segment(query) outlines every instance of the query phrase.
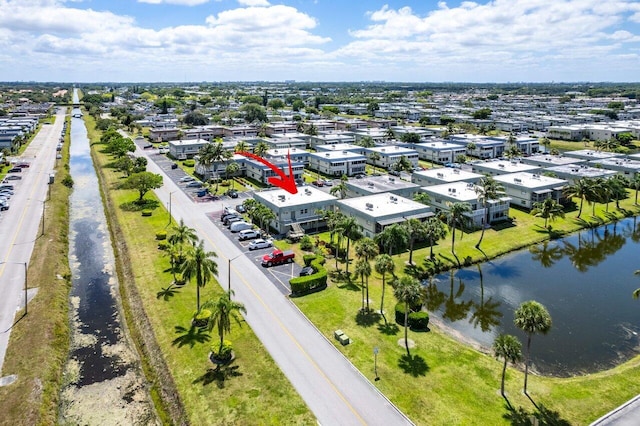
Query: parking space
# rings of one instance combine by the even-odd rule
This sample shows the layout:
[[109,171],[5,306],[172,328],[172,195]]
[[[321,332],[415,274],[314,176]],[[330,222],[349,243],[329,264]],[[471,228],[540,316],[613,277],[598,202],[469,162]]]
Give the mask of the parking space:
[[21,184],[23,176],[27,174],[29,169],[29,163],[22,162],[15,165],[0,183],[0,221],[10,209],[11,200],[15,195]]

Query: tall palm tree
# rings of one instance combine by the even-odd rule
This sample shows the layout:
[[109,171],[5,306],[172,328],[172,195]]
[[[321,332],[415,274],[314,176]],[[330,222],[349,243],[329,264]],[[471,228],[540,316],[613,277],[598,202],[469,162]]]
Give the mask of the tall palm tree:
[[433,247],[441,239],[446,238],[447,231],[445,225],[441,220],[436,217],[431,217],[425,222],[426,228],[426,233],[425,238],[428,243],[430,247],[430,258],[433,259],[434,258]]
[[338,194],[339,198],[342,199],[346,198],[348,190],[347,186],[348,178],[346,175],[342,175],[340,181],[340,183],[335,186],[331,188],[330,193],[331,195],[335,195]]
[[483,221],[480,238],[475,247],[479,249],[484,236],[485,228],[490,225],[491,221],[490,209],[490,205],[489,201],[498,199],[504,192],[504,186],[498,182],[491,176],[487,176],[480,179],[479,183],[474,188],[478,200],[483,206],[485,213],[485,217]]
[[413,165],[409,159],[406,156],[402,155],[391,167],[391,169],[400,172],[404,171],[409,173],[413,171]]
[[242,140],[235,145],[234,150],[236,152],[244,152],[248,151],[249,147],[249,145],[246,141]]
[[375,167],[376,166],[377,166],[378,161],[380,161],[381,157],[380,153],[376,152],[378,151],[373,151],[369,154],[369,158]]
[[617,175],[617,174],[606,180],[606,185],[608,189],[608,192],[612,201],[615,201],[617,209],[620,209],[619,201],[627,198],[628,196],[626,188],[632,184],[628,179],[621,175]]
[[430,197],[427,193],[423,192],[418,192],[414,194],[413,199],[415,201],[424,205],[429,205],[431,201]]
[[[361,283],[362,305],[361,312],[368,312],[369,310],[368,289],[368,279],[372,272],[372,269],[370,264],[365,258],[361,258],[356,261],[354,273],[361,276]],[[366,311],[365,310],[365,298],[366,300]],[[365,288],[366,290],[366,297],[365,294]],[[366,279],[367,283],[365,284]]]
[[395,265],[391,256],[387,254],[379,254],[375,259],[375,269],[382,277],[382,292],[381,299],[380,312],[384,319],[386,324],[386,318],[384,314],[384,301],[386,286],[385,288],[386,280],[386,274],[389,273],[394,274]]
[[493,341],[493,351],[496,358],[503,358],[504,360],[501,379],[501,395],[506,399],[504,391],[505,378],[507,363],[509,362],[514,363],[520,361],[522,357],[522,346],[520,341],[515,336],[509,335],[501,334]]
[[[203,146],[198,152],[198,159],[199,163],[205,167],[205,171],[204,175],[206,176],[209,169],[211,165],[220,163],[225,160],[225,150],[222,144],[219,140],[217,143],[209,143]],[[216,169],[217,172],[217,166]]]
[[407,356],[411,357],[408,340],[408,317],[411,307],[421,303],[424,299],[424,290],[421,284],[417,279],[410,276],[403,276],[398,280],[396,282],[394,290],[394,295],[398,301],[404,303],[405,312],[404,327],[405,331],[404,336],[405,345],[407,353]]
[[265,153],[269,150],[269,146],[265,141],[261,140],[254,146],[253,151],[253,153],[261,157],[263,157]]
[[555,221],[558,217],[563,218],[565,217],[565,213],[562,206],[555,200],[551,198],[548,198],[543,201],[534,203],[531,212],[535,217],[540,217],[544,219],[544,227],[547,228],[548,220]]
[[375,146],[375,143],[371,137],[366,135],[367,136],[364,136],[358,141],[355,144],[365,148],[370,148]]
[[569,198],[580,198],[579,210],[577,218],[580,218],[582,211],[583,207],[583,203],[587,198],[588,194],[592,193],[593,187],[593,181],[588,178],[580,178],[573,183],[565,187],[564,192],[565,196]]
[[640,189],[640,173],[635,173],[634,177],[630,180],[630,188],[634,190],[635,190],[635,195],[634,204],[638,206],[638,193]]
[[[368,274],[365,274],[366,278],[366,286],[362,288],[366,290],[366,308],[369,312],[369,292],[368,279],[371,274],[371,267],[369,262],[378,254],[378,247],[376,243],[370,238],[366,237],[367,238],[362,238],[356,242],[355,248],[356,256],[366,262],[368,266]],[[361,272],[362,274],[362,267]]]
[[165,252],[167,257],[169,257],[170,263],[171,272],[173,277],[173,284],[178,282],[176,274],[181,256],[181,252],[182,250],[181,246],[177,243],[170,241]]
[[455,233],[456,227],[460,227],[460,230],[464,233],[463,228],[469,223],[469,218],[464,214],[472,211],[470,203],[464,202],[457,202],[451,203],[447,203],[449,210],[447,213],[447,222],[451,232],[452,236],[452,245],[451,249],[453,254],[455,255]]
[[397,223],[392,225],[385,227],[383,231],[379,233],[374,237],[374,241],[384,250],[390,255],[395,251],[401,252],[407,246],[409,238],[406,228]]
[[545,152],[548,152],[551,144],[550,138],[544,137],[540,139],[539,143],[545,148]]
[[186,225],[182,217],[178,223],[172,227],[173,233],[169,236],[168,241],[171,244],[176,244],[179,248],[179,256],[178,263],[181,263],[184,259],[184,249],[185,245],[190,244],[195,244],[198,240],[197,234],[195,229],[190,227]]
[[345,257],[346,255],[346,271],[347,277],[349,274],[349,260],[350,242],[359,240],[362,236],[361,225],[358,223],[356,218],[352,216],[345,216],[339,225],[342,232],[347,241],[346,250]]
[[222,295],[216,300],[209,300],[203,304],[202,308],[210,310],[211,314],[207,326],[208,330],[212,331],[214,327],[217,328],[220,341],[220,347],[219,352],[221,351],[224,345],[224,339],[225,333],[230,333],[231,329],[231,320],[235,321],[239,325],[241,325],[241,318],[240,314],[247,312],[245,307],[242,303],[234,301],[231,298],[233,291],[232,290]]
[[[238,163],[234,162],[229,162],[225,168],[226,180],[229,181],[229,177],[236,174],[240,171],[240,167]],[[233,182],[232,184],[232,189],[233,187]]]
[[427,234],[426,224],[419,220],[414,218],[411,218],[401,224],[406,229],[408,237],[408,247],[410,252],[409,257],[409,265],[413,265],[412,257],[414,249],[414,245],[416,241],[424,240],[426,238]]
[[526,301],[521,304],[515,312],[514,325],[527,334],[527,349],[525,361],[524,393],[527,393],[528,372],[530,361],[530,347],[533,334],[547,334],[551,328],[552,324],[552,320],[550,314],[543,305],[536,301]]
[[200,312],[200,288],[205,286],[218,272],[217,263],[212,259],[218,255],[213,251],[207,252],[204,247],[204,241],[200,241],[199,245],[194,245],[187,251],[184,262],[182,265],[182,273],[185,280],[191,280],[191,278],[195,278],[197,286],[197,312]]

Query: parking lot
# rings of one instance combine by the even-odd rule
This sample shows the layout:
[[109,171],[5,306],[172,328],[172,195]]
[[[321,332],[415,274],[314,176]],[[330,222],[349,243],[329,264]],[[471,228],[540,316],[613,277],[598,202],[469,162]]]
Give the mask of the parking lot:
[[11,200],[15,195],[21,184],[23,176],[27,174],[29,169],[29,163],[25,162],[14,164],[14,167],[10,169],[5,177],[0,184],[0,219],[1,221],[5,214],[10,210]]

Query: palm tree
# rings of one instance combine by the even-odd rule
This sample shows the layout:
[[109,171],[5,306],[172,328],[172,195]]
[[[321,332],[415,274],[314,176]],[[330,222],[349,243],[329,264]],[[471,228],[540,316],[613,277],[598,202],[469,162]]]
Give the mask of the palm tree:
[[340,182],[339,184],[331,188],[330,193],[332,195],[334,195],[339,194],[339,198],[342,199],[346,198],[348,190],[347,186],[348,178],[344,173],[341,177]]
[[551,144],[550,138],[544,137],[540,139],[540,145],[541,145],[545,148],[545,152],[548,152]]
[[430,247],[430,258],[433,259],[434,258],[433,247],[441,239],[445,238],[447,233],[445,225],[441,220],[436,217],[429,217],[425,223],[426,227],[426,233],[425,238]]
[[169,257],[170,263],[171,272],[173,277],[173,284],[178,282],[176,274],[181,256],[182,250],[181,245],[170,240],[167,248],[165,253]]
[[479,183],[474,188],[478,201],[482,204],[485,211],[485,217],[482,224],[482,228],[480,238],[475,247],[479,249],[484,236],[485,228],[491,224],[490,206],[489,201],[498,199],[500,195],[504,194],[504,186],[498,182],[491,176],[488,176],[481,179]]
[[452,234],[452,245],[451,249],[453,254],[455,255],[455,234],[456,226],[459,226],[462,232],[464,227],[469,222],[469,218],[464,214],[472,211],[470,203],[464,202],[456,202],[452,203],[448,202],[447,204],[449,208],[447,215],[447,223],[449,227]]
[[373,140],[370,136],[365,135],[358,141],[355,144],[365,148],[370,148],[375,146],[375,142]]
[[[229,181],[229,176],[237,174],[240,170],[240,167],[238,163],[234,162],[229,162],[225,168],[226,180]],[[233,187],[233,182],[232,184],[232,189]]]
[[469,321],[474,325],[474,328],[480,325],[480,328],[484,333],[490,330],[492,326],[496,326],[500,324],[500,319],[503,315],[498,309],[500,302],[492,300],[492,296],[490,296],[488,300],[485,301],[484,294],[484,283],[482,270],[480,264],[477,265],[479,274],[480,288],[480,302],[472,302],[472,305],[476,308]]
[[[355,247],[356,256],[362,260],[366,262],[368,269],[361,267],[360,270],[361,275],[366,278],[366,286],[367,287],[363,287],[363,291],[366,288],[366,310],[369,311],[369,294],[368,279],[371,274],[370,260],[374,258],[378,253],[378,245],[369,237],[360,239],[356,244]],[[363,275],[363,271],[368,273],[364,274]],[[363,304],[363,310],[364,308],[364,302]]]
[[377,162],[380,161],[381,157],[380,153],[379,153],[376,151],[372,151],[369,156],[369,158],[372,162],[375,168],[376,165],[377,167]]
[[412,257],[414,249],[414,245],[416,241],[424,240],[426,238],[427,234],[426,224],[419,220],[414,218],[410,218],[401,225],[406,229],[408,237],[408,247],[410,252],[409,257],[409,265],[413,265]]
[[[360,275],[362,288],[361,292],[362,296],[362,305],[361,312],[367,312],[369,311],[368,288],[368,279],[372,272],[371,264],[364,258],[357,259],[355,266],[355,274]],[[365,310],[365,297],[367,301],[366,311]],[[365,276],[366,278],[367,284],[365,284]],[[366,289],[366,297],[365,294],[365,287]]]
[[466,153],[470,155],[474,155],[475,150],[476,152],[477,147],[476,143],[472,142],[468,142],[466,146]]
[[261,140],[254,146],[253,151],[253,153],[261,157],[263,157],[265,153],[269,150],[269,146],[265,141]]
[[224,339],[225,333],[230,333],[231,329],[231,321],[233,320],[239,325],[241,325],[241,318],[240,313],[247,313],[245,306],[241,303],[232,300],[233,291],[232,290],[222,295],[216,300],[209,300],[203,304],[202,308],[210,310],[211,314],[207,326],[208,330],[212,331],[214,327],[217,328],[220,341],[220,347],[219,352],[221,351],[224,345]]
[[415,201],[424,205],[429,205],[431,201],[430,197],[427,193],[423,192],[418,192],[414,194],[413,199]]
[[551,247],[549,247],[549,241],[545,241],[540,245],[536,245],[529,248],[529,250],[532,255],[532,260],[540,262],[540,263],[544,268],[548,268],[552,266],[563,257],[563,250],[559,246],[555,244]]
[[565,187],[564,192],[565,196],[569,198],[580,198],[579,211],[577,218],[580,218],[582,212],[583,206],[584,201],[591,192],[593,187],[593,181],[588,178],[580,178],[572,184]]
[[616,174],[606,181],[606,186],[607,186],[609,195],[611,200],[615,201],[617,210],[620,210],[619,201],[628,198],[626,187],[631,185],[631,183],[628,179],[621,175]]
[[249,145],[246,141],[242,140],[236,144],[234,148],[234,152],[244,152],[248,151],[249,147]]
[[382,277],[382,292],[381,299],[380,312],[384,319],[386,324],[386,318],[384,314],[384,302],[385,292],[386,274],[389,273],[394,274],[395,265],[391,256],[387,254],[379,254],[375,259],[375,269]]
[[404,326],[405,331],[404,336],[405,345],[407,353],[407,356],[411,356],[410,353],[408,339],[408,317],[411,307],[421,303],[424,299],[424,290],[420,282],[416,279],[410,276],[404,276],[395,282],[394,295],[398,301],[404,303],[404,309],[405,313]]
[[565,213],[562,206],[555,200],[551,198],[548,198],[543,201],[534,203],[531,212],[535,217],[540,217],[544,219],[544,227],[547,228],[548,220],[555,221],[558,217],[563,218],[565,217]]
[[349,274],[349,260],[350,241],[356,241],[362,238],[361,225],[358,223],[356,218],[352,216],[345,216],[341,222],[339,226],[343,235],[347,239],[346,254],[345,252],[346,260],[346,271],[347,277]]
[[631,189],[635,190],[635,197],[634,204],[638,206],[638,193],[640,189],[640,173],[635,173],[634,177],[630,180],[629,184]]
[[183,253],[183,249],[186,244],[195,244],[198,240],[198,238],[195,229],[189,227],[184,223],[184,219],[181,218],[178,224],[173,226],[173,234],[169,236],[168,241],[171,244],[177,245],[179,248],[178,263],[181,263],[184,259]]
[[213,276],[218,274],[217,264],[212,258],[217,257],[217,255],[214,251],[207,252],[204,247],[204,241],[200,241],[200,243],[191,247],[186,253],[185,260],[182,266],[182,273],[185,280],[189,280],[195,276],[197,287],[197,312],[200,312],[200,288],[205,286],[213,277]]
[[501,395],[506,399],[504,391],[505,378],[507,363],[509,362],[514,363],[520,361],[522,357],[522,346],[520,341],[515,336],[509,335],[501,334],[493,341],[493,350],[496,358],[503,358],[504,360],[501,379]]
[[[225,160],[225,149],[220,141],[216,143],[209,143],[203,146],[198,152],[198,159],[199,163],[205,167],[205,171],[204,175],[207,176],[207,174],[211,165],[219,163]],[[216,171],[217,173],[217,166]]]
[[389,126],[385,132],[385,138],[389,141],[395,139],[395,134],[391,128]]
[[404,171],[409,173],[409,172],[413,171],[413,165],[409,159],[406,156],[402,155],[390,168],[394,170],[400,172]]
[[527,349],[525,363],[524,393],[527,394],[527,388],[528,372],[530,360],[530,351],[531,339],[533,334],[547,334],[552,325],[552,320],[550,314],[543,305],[535,301],[526,301],[521,304],[515,312],[514,325],[527,334]]
[[408,243],[409,237],[406,229],[398,223],[385,227],[383,231],[378,234],[374,237],[374,241],[391,256],[395,250],[399,252],[405,248]]

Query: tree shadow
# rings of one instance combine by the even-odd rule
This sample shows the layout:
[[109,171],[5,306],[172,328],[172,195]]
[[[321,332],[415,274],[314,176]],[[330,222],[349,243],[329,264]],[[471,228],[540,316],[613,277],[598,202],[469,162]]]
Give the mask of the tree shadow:
[[425,360],[421,356],[417,355],[410,355],[412,356],[406,355],[401,356],[398,362],[398,366],[406,373],[414,377],[425,376],[430,369]]
[[161,290],[156,293],[156,297],[157,299],[161,299],[161,297],[164,301],[168,301],[173,297],[179,292],[179,288],[177,287],[172,283],[166,288],[161,288]]
[[370,311],[364,310],[359,310],[355,318],[356,324],[365,327],[369,327],[379,322],[382,317],[380,314],[374,311]]
[[243,375],[242,373],[238,371],[239,367],[240,366],[229,364],[228,365],[218,366],[215,368],[209,368],[206,373],[194,380],[191,384],[196,384],[200,383],[202,386],[206,386],[216,381],[216,384],[219,389],[223,389],[225,386],[225,382],[231,378],[235,377],[239,377]]
[[341,271],[337,271],[337,278],[334,279],[335,282],[341,284],[337,284],[337,288],[344,289],[352,291],[361,291],[361,286],[355,281],[351,280],[350,276]]
[[418,279],[424,279],[428,274],[425,268],[415,263],[414,263],[409,265],[409,264],[404,267],[404,273]]
[[547,409],[544,405],[540,404],[537,410],[529,412],[522,407],[515,408],[507,407],[507,412],[502,416],[514,426],[531,426],[535,425],[564,426],[569,426],[570,422],[562,418],[558,412]]
[[196,327],[192,326],[188,329],[182,326],[175,326],[174,329],[176,334],[180,335],[172,341],[172,345],[180,348],[188,344],[190,348],[194,347],[196,343],[205,343],[209,341],[211,337],[203,328]]
[[379,324],[378,326],[378,330],[382,333],[386,335],[397,335],[400,331],[399,327],[395,324],[391,323],[386,323],[384,324]]

